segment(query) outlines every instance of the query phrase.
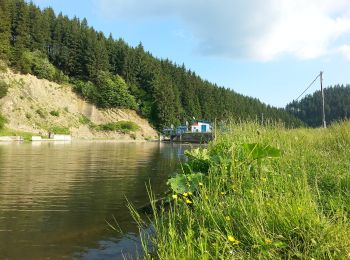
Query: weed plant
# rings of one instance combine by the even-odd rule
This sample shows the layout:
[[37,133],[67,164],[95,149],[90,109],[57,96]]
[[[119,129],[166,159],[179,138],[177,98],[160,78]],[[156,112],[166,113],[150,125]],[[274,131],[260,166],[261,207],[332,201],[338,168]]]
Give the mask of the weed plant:
[[[344,122],[325,129],[300,129],[288,130],[278,125],[263,126],[253,123],[233,124],[225,127],[225,133],[218,133],[215,140],[206,148],[192,150],[187,154],[189,161],[183,165],[180,173],[168,181],[172,192],[169,196],[170,208],[166,209],[162,207],[157,210],[153,202],[153,211],[152,220],[156,235],[149,237],[142,236],[146,258],[167,259],[349,259],[350,255],[350,122]],[[131,211],[142,229],[144,224],[136,211]],[[147,244],[149,239],[153,242],[152,252]]]
[[96,130],[101,131],[115,131],[120,132],[126,134],[132,132],[134,132],[140,129],[138,125],[133,122],[129,121],[119,121],[117,122],[113,122],[99,125],[95,127]]

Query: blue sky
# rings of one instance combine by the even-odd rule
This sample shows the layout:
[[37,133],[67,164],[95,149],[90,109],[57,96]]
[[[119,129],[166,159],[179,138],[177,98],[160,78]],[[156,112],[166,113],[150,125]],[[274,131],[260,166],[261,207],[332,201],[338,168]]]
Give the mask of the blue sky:
[[[222,86],[230,88],[239,93],[257,98],[266,103],[279,107],[283,107],[298,96],[316,76],[320,70],[324,71],[324,86],[350,83],[350,1],[346,0],[209,0],[52,0],[33,0],[33,2],[43,8],[50,5],[57,13],[61,12],[71,17],[87,18],[90,25],[108,35],[112,33],[115,38],[122,38],[133,47],[142,41],[145,49],[157,57],[169,59],[179,64],[184,64],[203,78]],[[316,85],[306,93],[311,93],[320,86]]]

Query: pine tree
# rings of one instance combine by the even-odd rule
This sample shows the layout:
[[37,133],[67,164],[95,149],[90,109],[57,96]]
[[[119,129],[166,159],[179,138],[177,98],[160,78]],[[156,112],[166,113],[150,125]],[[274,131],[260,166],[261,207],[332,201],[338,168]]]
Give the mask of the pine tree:
[[0,59],[4,60],[8,60],[10,55],[10,49],[11,45],[10,44],[11,32],[11,28],[10,7],[10,1],[8,0],[1,0],[0,3]]
[[29,22],[29,17],[28,6],[25,2],[21,0],[16,0],[18,1],[14,1],[13,8],[13,14],[11,26],[12,38],[12,43],[13,47],[11,60],[15,67],[25,73],[30,72],[30,68],[29,68],[26,60],[24,54],[26,49],[29,49],[30,45]]

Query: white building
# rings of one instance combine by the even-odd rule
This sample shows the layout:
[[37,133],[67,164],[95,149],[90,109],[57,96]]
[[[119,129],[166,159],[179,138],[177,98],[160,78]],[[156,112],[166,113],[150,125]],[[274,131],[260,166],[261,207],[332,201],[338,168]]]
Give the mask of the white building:
[[191,132],[194,133],[202,133],[211,132],[212,130],[212,126],[206,121],[195,121],[191,126]]

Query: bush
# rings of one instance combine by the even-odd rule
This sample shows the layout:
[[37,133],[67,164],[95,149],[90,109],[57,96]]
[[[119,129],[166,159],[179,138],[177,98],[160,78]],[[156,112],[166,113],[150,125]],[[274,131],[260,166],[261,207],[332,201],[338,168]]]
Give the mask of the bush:
[[0,61],[0,72],[6,72],[7,68],[7,65],[5,61],[1,60]]
[[79,119],[79,122],[84,125],[90,125],[91,124],[91,120],[89,118],[82,114]]
[[6,118],[0,113],[0,130],[4,128],[5,124],[8,122]]
[[52,116],[59,117],[59,111],[57,110],[53,110],[51,111],[50,112],[50,113]]
[[7,83],[5,81],[1,80],[0,83],[0,99],[6,96],[6,95],[8,91],[8,87],[9,87]]
[[100,71],[97,77],[96,84],[98,92],[97,99],[97,105],[103,108],[121,107],[124,108],[137,109],[137,104],[135,98],[130,94],[129,89],[125,81],[119,76],[114,76],[107,72]]
[[118,122],[113,122],[105,124],[99,125],[96,128],[96,130],[105,131],[115,131],[120,132],[125,134],[127,133],[134,132],[138,130],[139,130],[139,126],[133,122],[129,121],[120,121]]
[[18,66],[22,73],[31,73],[38,77],[38,78],[42,78],[60,83],[69,81],[69,78],[63,72],[59,70],[53,65],[49,61],[46,55],[39,51],[31,52],[27,51],[22,54],[21,61],[17,62],[20,64]]
[[69,135],[70,133],[70,132],[69,128],[65,127],[57,126],[53,126],[55,127],[52,127],[48,130],[51,132],[55,134],[60,134]]
[[79,80],[75,80],[73,83],[73,90],[83,97],[84,98],[91,102],[95,103],[96,102],[98,93],[97,92],[96,86],[91,82],[90,81],[86,82]]

